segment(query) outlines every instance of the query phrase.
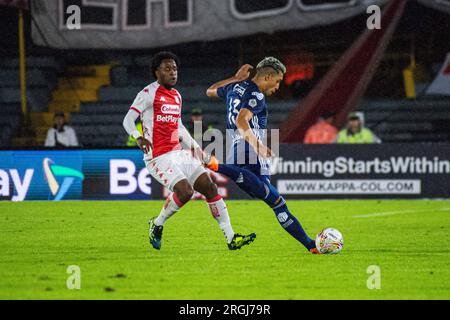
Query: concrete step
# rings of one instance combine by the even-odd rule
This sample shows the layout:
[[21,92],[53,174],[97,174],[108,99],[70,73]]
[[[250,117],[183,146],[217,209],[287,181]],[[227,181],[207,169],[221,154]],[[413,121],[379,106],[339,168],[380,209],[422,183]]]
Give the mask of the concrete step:
[[49,104],[48,111],[53,112],[63,112],[67,113],[74,112],[79,112],[80,110],[80,101],[78,100],[68,100],[64,101],[53,101]]
[[96,90],[84,90],[80,89],[72,90],[63,89],[59,89],[52,92],[52,100],[55,101],[75,101],[77,100],[83,102],[94,102],[98,101],[98,91]]
[[74,77],[72,78],[60,78],[58,81],[58,89],[67,90],[79,89],[84,90],[98,90],[102,86],[110,86],[110,77]]

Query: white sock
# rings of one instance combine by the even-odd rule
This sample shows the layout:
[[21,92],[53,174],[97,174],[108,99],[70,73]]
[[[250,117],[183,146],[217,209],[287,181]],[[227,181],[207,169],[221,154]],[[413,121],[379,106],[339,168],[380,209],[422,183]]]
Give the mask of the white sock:
[[168,197],[159,215],[155,220],[155,224],[158,226],[163,226],[167,219],[168,219],[174,214],[179,211],[179,210],[183,205],[178,199],[175,194],[176,193],[171,193]]
[[234,232],[231,225],[230,220],[228,213],[227,207],[223,199],[219,195],[214,198],[207,201],[211,213],[218,223],[225,236],[227,240],[227,244],[231,242],[234,236]]

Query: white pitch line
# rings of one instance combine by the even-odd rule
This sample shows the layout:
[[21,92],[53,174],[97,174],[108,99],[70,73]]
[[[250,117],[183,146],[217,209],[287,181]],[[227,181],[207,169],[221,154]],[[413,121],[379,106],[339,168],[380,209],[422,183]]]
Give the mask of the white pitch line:
[[354,218],[366,218],[383,216],[387,216],[399,214],[410,213],[414,213],[427,212],[436,211],[445,212],[450,211],[450,208],[443,208],[439,209],[435,209],[419,210],[411,210],[395,211],[385,212],[373,213],[361,215],[356,215],[352,217]]

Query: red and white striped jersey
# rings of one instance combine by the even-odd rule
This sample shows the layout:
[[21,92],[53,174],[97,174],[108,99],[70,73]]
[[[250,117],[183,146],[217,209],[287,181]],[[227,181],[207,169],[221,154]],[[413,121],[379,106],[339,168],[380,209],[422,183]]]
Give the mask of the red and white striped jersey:
[[154,158],[174,150],[178,150],[182,149],[179,140],[180,135],[179,130],[179,125],[181,121],[181,115],[182,99],[180,94],[177,90],[173,88],[169,90],[157,82],[153,82],[142,90],[135,99],[130,109],[138,113],[142,123],[144,137],[152,143],[152,150],[146,156],[146,158]]

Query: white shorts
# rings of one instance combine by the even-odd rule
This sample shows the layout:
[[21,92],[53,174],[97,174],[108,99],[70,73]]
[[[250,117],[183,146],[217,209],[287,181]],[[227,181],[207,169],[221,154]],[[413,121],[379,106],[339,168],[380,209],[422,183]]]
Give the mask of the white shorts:
[[190,152],[186,150],[175,150],[162,155],[150,160],[144,160],[147,168],[152,177],[164,186],[173,191],[173,187],[180,181],[186,178],[192,187],[195,182],[202,174],[207,172],[200,161],[192,156]]

